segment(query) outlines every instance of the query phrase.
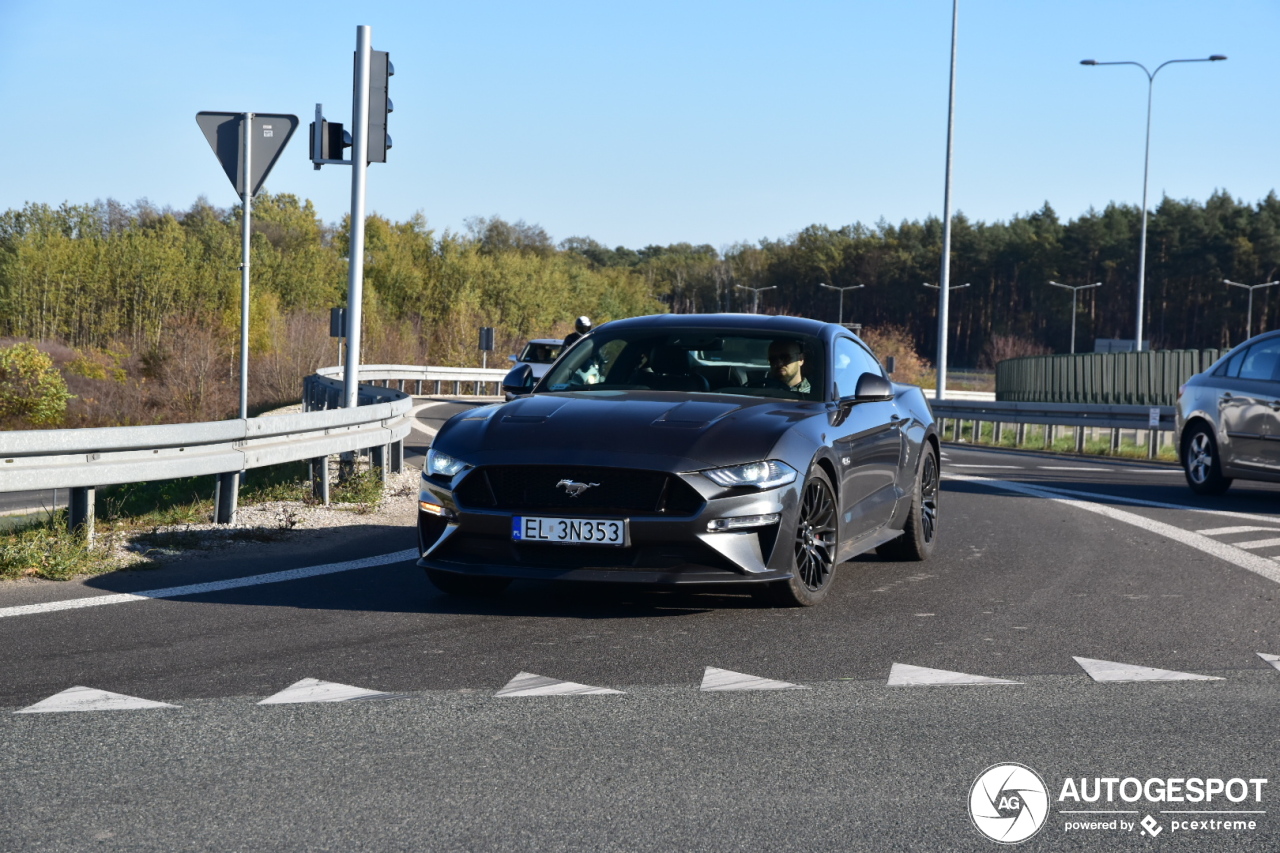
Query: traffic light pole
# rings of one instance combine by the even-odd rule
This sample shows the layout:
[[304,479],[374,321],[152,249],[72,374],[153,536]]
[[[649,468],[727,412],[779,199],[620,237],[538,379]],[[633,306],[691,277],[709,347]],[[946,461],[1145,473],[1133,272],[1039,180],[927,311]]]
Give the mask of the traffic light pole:
[[344,406],[353,408],[358,405],[358,379],[361,349],[363,272],[364,260],[366,188],[368,163],[369,83],[371,56],[371,26],[358,26],[352,120],[352,191],[348,277],[347,333],[347,360],[344,370]]

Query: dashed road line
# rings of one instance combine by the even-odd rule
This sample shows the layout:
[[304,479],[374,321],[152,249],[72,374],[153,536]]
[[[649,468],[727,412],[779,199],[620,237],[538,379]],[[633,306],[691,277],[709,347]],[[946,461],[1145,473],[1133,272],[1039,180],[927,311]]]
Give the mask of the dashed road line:
[[809,689],[803,686],[788,682],[763,678],[729,670],[706,666],[700,690],[704,692],[758,690],[782,690]]
[[894,662],[886,686],[930,686],[989,685],[1021,685],[1021,682],[957,672],[898,663]]
[[14,712],[16,714],[135,710],[143,709],[176,708],[180,706],[140,698],[82,686],[74,686],[25,708]]

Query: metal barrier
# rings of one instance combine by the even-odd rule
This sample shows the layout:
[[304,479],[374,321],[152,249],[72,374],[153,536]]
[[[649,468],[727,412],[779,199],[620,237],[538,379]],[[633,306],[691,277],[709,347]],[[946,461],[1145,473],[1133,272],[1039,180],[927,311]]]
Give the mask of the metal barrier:
[[1147,433],[1147,458],[1155,458],[1162,443],[1162,433],[1172,433],[1176,428],[1174,406],[1108,405],[1091,405],[1064,403],[947,400],[930,399],[929,403],[935,418],[939,421],[940,432],[945,432],[948,420],[955,421],[955,435],[962,435],[965,420],[973,423],[972,435],[980,436],[983,423],[993,423],[993,441],[1001,443],[1004,424],[1016,425],[1015,447],[1025,444],[1025,426],[1030,424],[1047,426],[1043,435],[1044,447],[1050,447],[1054,441],[1056,427],[1062,426],[1075,428],[1075,448],[1077,452],[1084,452],[1086,430],[1106,429],[1111,431],[1110,446],[1113,451],[1119,448],[1121,430],[1133,430]]
[[[310,405],[304,413],[200,423],[80,429],[0,432],[0,492],[70,488],[69,525],[92,537],[95,488],[102,486],[217,474],[215,521],[226,524],[234,520],[241,471],[300,460],[310,460],[312,483],[321,499],[328,500],[328,456],[369,449],[373,464],[384,472],[399,472],[403,465],[403,441],[410,431],[412,398],[401,390],[361,384],[357,409]],[[304,379],[305,394],[339,401],[342,383],[320,375]],[[361,371],[361,381],[386,381],[388,372],[374,367]],[[421,374],[424,368],[403,368]],[[341,372],[332,367],[321,373]]]
[[[366,381],[381,382],[389,389],[394,382],[398,391],[406,391],[406,383],[413,383],[414,395],[421,396],[425,387],[434,389],[432,393],[441,394],[446,383],[452,384],[452,395],[462,395],[464,386],[471,386],[473,395],[484,396],[489,386],[493,385],[493,396],[501,396],[501,381],[509,371],[505,369],[464,368],[398,365],[360,365],[361,384],[360,405],[366,405],[366,393],[370,401],[378,400],[375,387],[365,385]],[[304,380],[304,407],[308,410],[340,407],[342,403],[342,384],[343,368],[326,366]]]

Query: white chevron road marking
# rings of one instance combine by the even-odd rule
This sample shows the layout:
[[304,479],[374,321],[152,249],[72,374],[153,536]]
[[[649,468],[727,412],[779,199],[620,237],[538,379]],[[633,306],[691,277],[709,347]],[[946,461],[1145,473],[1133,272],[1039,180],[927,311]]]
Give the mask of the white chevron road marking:
[[768,679],[719,668],[706,666],[700,690],[705,692],[722,691],[769,690],[784,690],[807,689],[806,687],[788,682]]
[[1276,655],[1263,653],[1256,653],[1260,658],[1269,663],[1278,670],[1280,670],[1280,655]]
[[1223,680],[1219,677],[1154,668],[1102,660],[1078,657],[1073,658],[1095,682],[1133,682],[1195,680]]
[[130,710],[164,708],[178,708],[179,706],[82,686],[74,686],[39,702],[15,712],[16,714]]
[[101,595],[37,604],[0,608],[0,618],[29,615],[155,599],[163,599],[200,594],[257,585],[277,583],[418,559],[417,548],[367,558],[211,582],[150,590],[133,593]]
[[1019,685],[1021,682],[904,664],[894,662],[892,666],[887,686],[928,686],[951,685]]
[[502,697],[546,696],[604,694],[622,694],[622,691],[559,680],[522,671],[509,681],[495,696]]
[[1254,532],[1275,532],[1280,533],[1280,528],[1274,527],[1248,526],[1227,526],[1229,527],[1212,528],[1197,530],[1196,532],[1203,535],[1215,536]]
[[311,678],[304,678],[285,689],[257,703],[261,705],[324,702],[335,702],[408,698],[402,695],[382,692]]

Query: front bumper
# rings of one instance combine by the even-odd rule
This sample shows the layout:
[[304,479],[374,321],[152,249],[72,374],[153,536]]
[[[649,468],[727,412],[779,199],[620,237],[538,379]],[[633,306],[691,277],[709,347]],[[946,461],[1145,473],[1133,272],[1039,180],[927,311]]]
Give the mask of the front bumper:
[[[441,513],[418,512],[420,566],[439,572],[482,577],[671,585],[766,583],[790,578],[792,561],[790,537],[779,532],[793,529],[797,494],[794,484],[766,491],[712,490],[699,509],[688,515],[610,513],[597,511],[568,512],[563,509],[476,509],[458,506],[451,489],[426,479],[422,497],[444,509]],[[511,537],[512,517],[538,515],[592,518],[626,518],[629,526],[629,546],[621,547],[513,541]],[[715,519],[777,514],[778,522],[740,530],[710,532],[707,525]]]

